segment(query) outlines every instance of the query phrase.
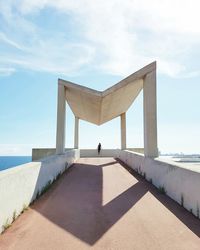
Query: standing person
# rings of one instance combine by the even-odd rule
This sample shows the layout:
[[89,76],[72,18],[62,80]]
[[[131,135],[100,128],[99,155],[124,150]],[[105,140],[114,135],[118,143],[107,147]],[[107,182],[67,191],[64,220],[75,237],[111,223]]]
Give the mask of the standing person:
[[98,156],[100,154],[101,150],[101,143],[99,143],[98,146]]

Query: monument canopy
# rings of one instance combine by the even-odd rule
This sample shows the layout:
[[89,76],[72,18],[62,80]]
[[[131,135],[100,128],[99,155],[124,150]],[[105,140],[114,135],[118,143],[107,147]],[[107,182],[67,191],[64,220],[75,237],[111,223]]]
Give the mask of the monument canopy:
[[143,80],[146,75],[156,69],[156,62],[153,62],[136,72],[109,88],[103,91],[99,91],[89,88],[67,81],[60,79],[58,81],[59,84],[64,85],[66,90],[65,95],[66,100],[75,116],[81,119],[95,124],[100,125],[113,119],[117,117],[126,112],[139,94],[143,87]]

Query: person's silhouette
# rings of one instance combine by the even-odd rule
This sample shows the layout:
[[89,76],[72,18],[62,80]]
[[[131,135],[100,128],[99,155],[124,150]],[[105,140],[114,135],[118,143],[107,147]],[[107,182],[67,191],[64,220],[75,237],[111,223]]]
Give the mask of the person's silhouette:
[[100,154],[101,150],[101,143],[99,143],[98,146],[98,156]]

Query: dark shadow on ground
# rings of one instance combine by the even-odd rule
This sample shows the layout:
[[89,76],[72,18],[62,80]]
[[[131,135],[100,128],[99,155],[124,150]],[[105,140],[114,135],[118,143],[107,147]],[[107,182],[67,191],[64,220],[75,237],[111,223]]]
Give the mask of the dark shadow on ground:
[[157,189],[138,175],[136,172],[131,171],[131,174],[136,178],[138,182],[105,205],[102,205],[103,185],[103,168],[119,162],[123,166],[127,168],[125,164],[124,164],[115,159],[115,161],[100,165],[76,164],[65,173],[63,175],[57,183],[53,185],[51,191],[47,193],[31,207],[54,223],[81,240],[91,245],[93,245],[125,214],[148,192],[151,192],[157,200],[158,200],[188,227],[192,231],[198,236],[200,237],[200,221],[175,202],[166,196],[159,193]]
[[103,167],[110,166],[108,165],[113,165],[119,162],[116,160],[108,163],[107,163],[99,165],[98,166]]

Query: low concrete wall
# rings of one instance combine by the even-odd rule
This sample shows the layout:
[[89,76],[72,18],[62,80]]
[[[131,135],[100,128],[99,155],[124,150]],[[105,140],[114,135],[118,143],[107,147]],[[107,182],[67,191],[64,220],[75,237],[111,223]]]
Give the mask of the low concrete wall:
[[[119,149],[102,149],[100,155],[98,155],[97,149],[80,149],[80,156],[83,157],[117,157],[118,153],[119,153]],[[33,148],[32,151],[32,161],[36,161],[44,158],[48,156],[54,155],[56,153],[56,149],[54,148]],[[144,149],[142,148],[128,148],[127,150],[139,153],[144,153]],[[67,148],[64,150],[70,150],[73,148]]]
[[[32,151],[32,161],[36,161],[52,155],[55,155],[56,151],[56,148],[33,148]],[[67,151],[73,149],[71,148],[66,148],[65,150]]]
[[144,154],[144,148],[128,148],[125,150],[131,151],[142,154]]
[[19,215],[23,211],[24,207],[26,207],[31,203],[47,184],[51,182],[55,179],[57,175],[63,172],[80,157],[80,150],[71,150],[62,155],[56,155],[50,156],[41,160],[42,161],[28,163],[12,168],[0,172],[0,232],[2,232],[6,224],[10,224],[13,220],[13,217]]
[[142,155],[125,150],[119,152],[119,159],[125,163],[140,174],[144,176],[147,180],[152,182],[156,187],[161,189],[166,192],[167,195],[180,204],[199,218],[200,216],[200,170],[194,171],[182,167],[175,164],[164,162],[158,158],[154,159],[149,158]]
[[119,149],[102,149],[100,153],[100,155],[98,155],[98,153],[97,149],[80,149],[80,157],[117,157],[119,153]]

